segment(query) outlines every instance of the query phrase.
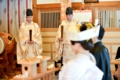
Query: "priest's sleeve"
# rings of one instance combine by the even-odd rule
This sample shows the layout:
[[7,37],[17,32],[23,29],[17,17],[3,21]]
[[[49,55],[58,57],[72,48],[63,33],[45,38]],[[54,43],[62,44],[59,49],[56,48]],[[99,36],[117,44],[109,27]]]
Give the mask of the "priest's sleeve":
[[61,26],[59,26],[56,36],[55,43],[56,51],[56,55],[55,60],[58,61],[60,57],[60,51],[59,53],[60,43],[59,39],[61,35]]
[[[37,49],[39,53],[42,53],[43,48],[42,45],[42,40],[40,28],[38,25],[38,24],[35,23],[36,31],[36,32],[32,39],[33,39],[33,40],[37,46],[38,47],[40,48],[38,49]],[[38,53],[38,55],[39,55],[39,54]]]
[[27,47],[27,42],[29,39],[30,38],[23,33],[25,32],[24,27],[25,27],[23,23],[22,24],[20,27],[19,32],[18,38],[19,36],[19,44],[22,51],[23,53],[26,49]]

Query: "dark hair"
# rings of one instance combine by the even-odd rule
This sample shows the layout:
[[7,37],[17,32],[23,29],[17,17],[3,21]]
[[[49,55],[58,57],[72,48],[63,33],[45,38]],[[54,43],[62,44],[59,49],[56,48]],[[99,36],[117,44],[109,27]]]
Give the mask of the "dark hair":
[[92,50],[94,46],[92,43],[92,42],[91,38],[90,40],[86,41],[88,40],[80,41],[71,41],[71,44],[74,45],[76,44],[74,43],[80,43],[82,47],[86,50]]
[[33,16],[33,13],[31,9],[27,9],[26,12],[26,16]]
[[[91,39],[87,40],[79,41],[71,41],[71,44],[74,45],[76,43],[80,43],[82,47],[86,50],[91,50],[95,47],[94,46]],[[82,24],[81,28],[80,26],[80,31],[82,31],[87,30],[87,26],[84,24]]]
[[98,38],[100,40],[102,40],[104,36],[105,31],[103,27],[102,26],[101,24],[100,27]]
[[73,14],[73,11],[71,7],[67,7],[66,10],[66,15]]

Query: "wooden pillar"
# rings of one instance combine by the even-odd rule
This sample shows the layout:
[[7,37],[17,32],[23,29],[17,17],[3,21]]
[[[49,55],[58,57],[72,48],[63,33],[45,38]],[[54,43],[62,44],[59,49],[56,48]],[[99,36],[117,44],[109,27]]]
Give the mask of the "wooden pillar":
[[33,21],[37,23],[38,23],[38,12],[36,7],[37,1],[38,0],[32,0],[33,13]]
[[8,6],[7,4],[8,10],[8,33],[10,33],[10,20],[11,22],[10,17],[10,0],[7,0],[7,2]]
[[28,0],[26,0],[26,11],[28,8]]
[[21,19],[20,12],[20,0],[18,0],[18,20],[19,28],[21,24],[21,20],[19,19]]
[[65,15],[66,9],[67,7],[71,7],[71,0],[61,0],[60,5],[61,3],[61,10],[60,8],[61,12],[61,21],[66,19],[66,13]]

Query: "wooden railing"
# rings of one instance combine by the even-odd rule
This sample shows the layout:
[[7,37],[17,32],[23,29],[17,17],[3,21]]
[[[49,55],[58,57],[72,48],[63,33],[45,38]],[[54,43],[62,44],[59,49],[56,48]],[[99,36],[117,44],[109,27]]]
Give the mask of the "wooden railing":
[[45,72],[40,73],[33,77],[29,78],[15,78],[9,80],[53,80],[54,77],[53,76],[54,72],[60,70],[60,68],[54,68],[52,69],[51,69]]
[[112,59],[112,55],[116,55],[116,52],[113,52],[112,49],[113,47],[111,46],[116,45],[120,45],[120,42],[103,42],[104,45],[109,45],[110,47],[110,49],[108,49],[110,54],[110,60],[114,60]]
[[[113,45],[120,45],[120,42],[116,42],[114,41],[112,42],[103,42],[104,45],[109,45],[109,50],[108,48],[110,55],[109,53],[110,57],[110,61],[116,59],[114,58],[112,57],[115,56],[116,56],[117,50],[116,48],[116,52],[111,51],[113,50]],[[111,38],[116,39],[120,39],[120,36],[105,36],[104,38],[108,39]],[[111,64],[111,74],[113,75],[115,72],[114,66],[113,68],[112,66],[113,66],[115,65]]]
[[[116,42],[114,41],[112,42],[103,42],[104,45],[109,45],[110,46],[108,50],[109,50],[110,56],[111,61],[112,59],[112,55],[117,55],[115,54],[117,53],[112,51],[113,45],[120,45],[120,42]],[[43,44],[50,44],[50,50],[44,50],[43,53],[50,53],[52,62],[54,60],[53,55],[55,54],[52,54],[56,52],[57,51],[53,50],[53,47],[51,46],[55,44],[55,42],[47,42],[43,41]],[[120,39],[120,36],[106,36],[103,38],[108,39],[112,38],[115,39]],[[55,36],[43,36],[43,38],[55,38]]]
[[33,80],[39,79],[42,80],[40,79],[45,80],[53,80],[53,76],[54,72],[60,70],[60,68],[56,68],[49,70],[43,73],[41,73],[36,76],[30,79]]
[[54,60],[53,56],[53,52],[54,53],[57,51],[53,51],[52,45],[56,43],[54,42],[43,42],[43,44],[50,44],[50,50],[43,50],[43,53],[50,53],[50,54],[51,59],[50,57],[51,60],[49,61],[53,61]]

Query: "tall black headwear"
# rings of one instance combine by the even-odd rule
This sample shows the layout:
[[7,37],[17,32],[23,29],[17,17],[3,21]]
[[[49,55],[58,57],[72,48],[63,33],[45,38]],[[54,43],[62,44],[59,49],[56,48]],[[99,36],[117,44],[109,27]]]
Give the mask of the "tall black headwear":
[[26,12],[26,16],[33,16],[33,13],[31,9],[27,9]]
[[66,10],[66,15],[74,14],[73,13],[73,11],[71,7],[67,7]]

